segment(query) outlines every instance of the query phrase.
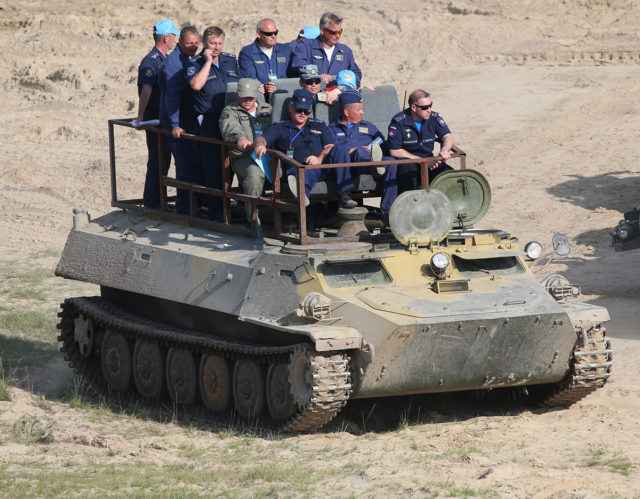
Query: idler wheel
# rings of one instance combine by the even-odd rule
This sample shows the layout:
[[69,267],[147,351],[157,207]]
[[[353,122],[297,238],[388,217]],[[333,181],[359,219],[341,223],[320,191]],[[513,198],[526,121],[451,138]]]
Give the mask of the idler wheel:
[[137,340],[134,348],[133,357],[133,369],[135,386],[139,394],[146,397],[161,398],[164,384],[164,365],[162,353],[160,348],[157,344],[146,341]]
[[171,347],[168,352],[166,363],[166,372],[167,386],[171,400],[180,404],[193,404],[197,390],[197,380],[195,363],[191,352],[187,350]]
[[202,356],[199,369],[200,389],[201,397],[204,405],[209,409],[215,411],[219,411],[226,410],[229,406],[231,387],[231,378],[227,360],[218,355],[207,354]]
[[263,368],[255,362],[249,361],[238,361],[235,365],[233,375],[233,394],[237,411],[240,416],[249,418],[260,416],[264,410],[265,388],[265,384]]
[[295,410],[295,404],[291,392],[289,380],[289,365],[282,363],[271,364],[268,370],[266,384],[266,392],[268,409],[272,418],[276,420],[285,420],[292,416]]
[[83,358],[88,358],[91,354],[93,350],[94,340],[94,324],[92,318],[87,318],[84,314],[80,313],[74,318],[74,340]]
[[291,365],[289,378],[291,393],[295,402],[300,409],[305,409],[311,400],[313,391],[312,386],[313,382],[309,354],[306,348],[296,347],[291,354]]
[[126,337],[122,334],[111,329],[106,329],[103,339],[101,350],[101,362],[103,375],[107,383],[113,390],[122,391],[127,390],[131,384],[132,362],[130,348]]

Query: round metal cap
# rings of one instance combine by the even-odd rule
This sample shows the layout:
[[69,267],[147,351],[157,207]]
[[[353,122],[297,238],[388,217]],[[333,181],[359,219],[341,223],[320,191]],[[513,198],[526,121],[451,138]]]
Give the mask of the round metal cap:
[[396,239],[403,244],[407,245],[410,239],[415,239],[418,245],[426,245],[434,241],[440,242],[451,229],[453,221],[453,207],[451,203],[443,193],[437,190],[425,190],[405,191],[395,200],[390,210],[389,219],[390,228]]
[[487,181],[478,171],[465,169],[448,171],[438,174],[429,187],[443,192],[453,205],[454,215],[454,227],[458,228],[471,226],[481,220],[488,210],[491,202],[491,191]]

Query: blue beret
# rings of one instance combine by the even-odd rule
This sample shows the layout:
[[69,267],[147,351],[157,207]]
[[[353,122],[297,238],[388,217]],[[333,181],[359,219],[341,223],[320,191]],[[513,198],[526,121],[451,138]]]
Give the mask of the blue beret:
[[305,89],[298,89],[293,92],[292,103],[295,109],[310,109],[312,104],[313,98],[313,94]]
[[358,103],[362,103],[363,101],[362,95],[358,92],[354,90],[342,92],[339,97],[339,103],[342,107],[347,104]]

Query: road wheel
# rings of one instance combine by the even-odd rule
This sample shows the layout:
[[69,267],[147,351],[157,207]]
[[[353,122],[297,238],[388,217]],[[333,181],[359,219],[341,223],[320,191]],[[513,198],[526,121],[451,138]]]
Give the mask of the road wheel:
[[266,395],[269,412],[272,418],[280,421],[288,419],[293,415],[296,406],[291,391],[289,380],[289,364],[277,363],[270,365],[267,375],[266,386]]
[[264,410],[265,386],[263,368],[255,362],[249,361],[238,361],[235,365],[233,375],[233,392],[236,408],[239,415],[247,418],[260,416]]
[[135,385],[139,394],[146,397],[159,398],[161,397],[164,384],[164,365],[162,353],[160,348],[157,344],[147,341],[137,340],[134,348],[133,359],[133,368]]
[[173,347],[168,350],[166,365],[166,374],[167,386],[171,400],[180,404],[193,404],[197,390],[197,380],[195,363],[191,352],[187,350]]
[[103,337],[101,352],[101,361],[103,376],[110,387],[114,390],[119,391],[123,391],[128,389],[131,383],[132,365],[132,361],[130,349],[127,339],[124,335],[111,329],[107,329]]
[[202,356],[200,364],[199,376],[200,382],[200,392],[203,403],[209,410],[218,411],[226,410],[229,406],[231,387],[231,378],[227,361],[219,355],[207,354]]

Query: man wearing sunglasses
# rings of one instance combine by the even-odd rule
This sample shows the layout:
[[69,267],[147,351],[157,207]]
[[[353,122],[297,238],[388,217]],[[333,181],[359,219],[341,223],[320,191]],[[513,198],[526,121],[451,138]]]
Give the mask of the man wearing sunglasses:
[[304,38],[297,43],[293,56],[292,65],[296,70],[307,64],[313,64],[318,66],[322,79],[326,84],[331,80],[330,75],[335,75],[342,70],[346,69],[354,72],[356,76],[356,87],[360,87],[360,82],[362,75],[361,71],[355,62],[352,51],[347,45],[339,43],[342,33],[342,18],[332,12],[325,12],[320,19],[320,37],[313,39]]
[[[303,89],[298,89],[293,92],[293,96],[288,107],[290,119],[273,124],[262,136],[256,138],[254,144],[254,151],[259,159],[269,148],[281,151],[301,164],[315,165],[331,163],[349,163],[349,156],[344,147],[335,147],[331,132],[323,122],[309,117],[314,96],[308,91]],[[305,171],[305,205],[309,204],[309,194],[315,184],[319,181],[331,178],[336,179],[341,207],[354,208],[357,203],[350,198],[349,193],[353,188],[353,182],[348,168],[330,168],[328,169],[311,169]],[[297,167],[285,165],[285,172],[291,192],[297,196]]]
[[256,39],[253,43],[242,48],[239,55],[239,75],[246,78],[257,79],[261,84],[259,91],[264,94],[273,93],[277,87],[277,80],[281,78],[295,77],[296,73],[291,67],[291,54],[292,47],[288,44],[277,43],[278,31],[275,22],[271,19],[261,19],[256,26]]
[[[450,151],[454,144],[454,139],[443,118],[436,112],[432,111],[433,103],[429,93],[423,90],[416,90],[410,94],[408,101],[409,107],[394,116],[389,124],[388,133],[388,141],[390,156],[399,159],[417,159],[434,156],[434,142],[440,143],[439,155],[446,161],[450,156]],[[398,195],[407,190],[414,190],[418,188],[418,171],[417,164],[400,164],[398,168]],[[452,168],[444,162],[437,162],[429,165],[429,183],[433,180],[437,175]]]

